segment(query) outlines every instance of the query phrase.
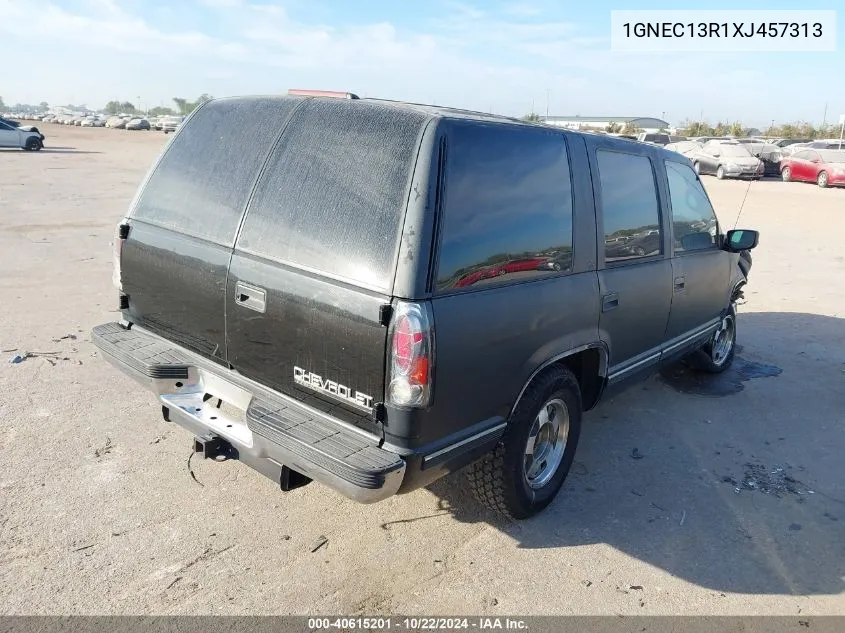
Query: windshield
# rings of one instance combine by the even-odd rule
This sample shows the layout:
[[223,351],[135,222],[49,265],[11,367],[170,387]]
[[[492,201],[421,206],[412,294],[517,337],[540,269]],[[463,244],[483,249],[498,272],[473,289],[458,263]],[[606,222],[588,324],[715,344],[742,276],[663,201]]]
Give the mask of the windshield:
[[835,150],[828,150],[824,151],[820,151],[819,153],[823,162],[828,163],[845,163],[845,151]]
[[748,157],[750,154],[744,146],[740,145],[721,145],[720,148],[722,156],[743,157]]

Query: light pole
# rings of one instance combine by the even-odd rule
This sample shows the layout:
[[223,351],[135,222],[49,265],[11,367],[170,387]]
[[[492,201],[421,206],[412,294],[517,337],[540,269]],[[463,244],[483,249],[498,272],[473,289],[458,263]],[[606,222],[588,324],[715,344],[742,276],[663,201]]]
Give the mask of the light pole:
[[546,109],[546,116],[548,120],[549,115],[550,95],[550,88],[547,88],[546,91],[547,100]]

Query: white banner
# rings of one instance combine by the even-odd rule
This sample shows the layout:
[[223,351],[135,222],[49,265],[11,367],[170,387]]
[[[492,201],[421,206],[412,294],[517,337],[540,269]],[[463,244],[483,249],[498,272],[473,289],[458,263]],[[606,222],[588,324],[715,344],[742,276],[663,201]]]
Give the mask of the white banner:
[[661,51],[665,52],[696,51],[727,52],[836,52],[836,11],[830,10],[613,10],[611,14],[611,51]]

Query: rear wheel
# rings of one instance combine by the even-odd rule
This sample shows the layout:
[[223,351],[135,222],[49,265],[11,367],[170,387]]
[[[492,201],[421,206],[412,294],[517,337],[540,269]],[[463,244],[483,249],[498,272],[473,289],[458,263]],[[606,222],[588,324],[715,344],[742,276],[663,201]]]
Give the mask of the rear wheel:
[[781,173],[782,179],[785,183],[791,181],[791,168],[787,166],[783,169]]
[[43,145],[42,141],[36,137],[30,137],[25,141],[24,149],[28,151],[38,151],[42,149]]
[[467,468],[467,474],[470,486],[479,500],[490,508],[516,519],[523,519],[534,515],[549,505],[559,491],[572,465],[581,427],[581,398],[577,380],[569,370],[561,367],[548,370],[532,382],[518,403],[502,439],[494,450]]
[[818,187],[825,188],[828,186],[828,176],[827,172],[823,171],[818,174],[817,180]]

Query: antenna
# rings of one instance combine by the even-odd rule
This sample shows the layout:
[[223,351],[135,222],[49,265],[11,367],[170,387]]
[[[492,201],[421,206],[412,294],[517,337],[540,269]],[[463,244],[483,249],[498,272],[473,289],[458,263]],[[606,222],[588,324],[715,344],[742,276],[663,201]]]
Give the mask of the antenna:
[[753,179],[748,181],[749,182],[737,216],[733,227],[735,230],[742,212],[750,190]]

